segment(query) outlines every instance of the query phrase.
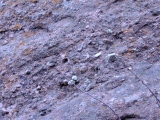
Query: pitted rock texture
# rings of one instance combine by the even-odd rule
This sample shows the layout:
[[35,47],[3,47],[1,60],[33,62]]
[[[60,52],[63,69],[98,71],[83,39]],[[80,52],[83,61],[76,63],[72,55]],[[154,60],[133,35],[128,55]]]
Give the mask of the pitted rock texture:
[[[1,0],[0,5],[0,94],[0,119],[3,120],[118,120],[116,113],[121,120],[139,120],[158,120],[160,117],[160,38],[160,0],[67,0]],[[93,98],[94,97],[102,101],[113,109],[116,114],[105,105]],[[69,86],[68,82],[74,80],[74,84]],[[84,93],[85,92],[89,93],[89,95]]]

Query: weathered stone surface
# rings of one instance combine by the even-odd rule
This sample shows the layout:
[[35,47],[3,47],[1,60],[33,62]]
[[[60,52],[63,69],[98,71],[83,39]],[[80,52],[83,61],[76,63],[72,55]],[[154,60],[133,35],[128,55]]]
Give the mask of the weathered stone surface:
[[[22,0],[1,0],[0,5],[0,95],[0,120],[7,120],[11,119],[16,120],[118,120],[117,115],[123,120],[129,119],[156,120],[160,118],[160,93],[160,42],[159,38],[160,30],[159,26],[160,22],[160,1],[158,0],[108,0]],[[102,102],[111,107],[113,111],[106,106]],[[103,102],[95,100],[94,97]]]

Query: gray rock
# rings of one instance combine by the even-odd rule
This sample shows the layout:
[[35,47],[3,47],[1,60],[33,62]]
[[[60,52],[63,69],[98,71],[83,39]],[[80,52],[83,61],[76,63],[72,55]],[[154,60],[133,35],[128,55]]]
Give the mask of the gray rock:
[[84,66],[80,67],[80,70],[82,74],[86,73],[88,69],[87,66],[82,65]]
[[107,29],[107,33],[110,34],[114,33],[113,32],[111,29]]
[[37,86],[36,90],[37,88],[37,90],[41,90],[41,86]]
[[55,67],[57,65],[56,61],[52,60],[51,60],[47,62],[47,66],[51,67]]
[[75,74],[73,77],[72,75],[72,80],[77,81],[78,79],[78,78]]
[[70,80],[69,82],[68,80],[68,85],[72,85],[71,86],[75,85],[76,81],[75,83],[75,80]]
[[[0,84],[1,104],[0,108],[5,108],[10,113],[3,116],[0,110],[0,120],[7,120],[11,119],[16,120],[34,119],[39,120],[117,120],[116,115],[106,106],[85,94],[81,93],[76,87],[75,84],[82,90],[99,99],[111,107],[118,115],[122,119],[136,119],[159,120],[160,116],[160,111],[155,98],[150,92],[127,68],[131,66],[133,72],[140,77],[157,96],[159,99],[160,77],[160,71],[159,52],[160,44],[159,35],[160,31],[159,26],[160,18],[159,16],[160,0],[99,0],[43,0],[44,2],[36,0],[31,0],[16,2],[9,0],[1,0],[0,5]],[[121,57],[127,66],[123,65],[120,59]],[[16,87],[20,82],[21,86]],[[114,54],[108,54],[114,52]]]
[[113,54],[108,54],[108,62],[115,62],[117,60],[116,55],[115,53],[111,53]]

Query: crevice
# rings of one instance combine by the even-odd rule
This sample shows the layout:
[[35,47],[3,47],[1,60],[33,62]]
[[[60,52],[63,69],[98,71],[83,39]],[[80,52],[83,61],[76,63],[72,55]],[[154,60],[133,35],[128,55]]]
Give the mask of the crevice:
[[125,63],[122,61],[124,61],[121,57],[122,60],[121,61],[125,68],[127,68],[127,70],[131,72],[135,77],[137,79],[142,83],[142,86],[143,84],[146,88],[152,95],[156,100],[157,102],[157,104],[160,108],[160,101],[156,94],[152,91],[148,85],[136,74],[130,69],[129,69]]
[[126,114],[120,117],[121,120],[127,120],[135,118],[137,119],[141,119],[141,117],[137,115],[133,114]]
[[113,3],[122,2],[124,0],[114,0]]

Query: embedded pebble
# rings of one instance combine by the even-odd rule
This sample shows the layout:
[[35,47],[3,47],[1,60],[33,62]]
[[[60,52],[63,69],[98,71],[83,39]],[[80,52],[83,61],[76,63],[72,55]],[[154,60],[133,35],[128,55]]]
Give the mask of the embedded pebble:
[[72,76],[72,80],[78,81],[76,80],[78,79],[77,76],[73,75],[75,76]]
[[85,66],[82,66],[80,69],[81,73],[83,74],[89,69]]
[[72,85],[70,86],[75,85],[75,81],[74,80],[70,80],[69,82],[68,80],[68,85]]
[[111,53],[113,54],[108,54],[108,61],[111,62],[115,62],[117,60],[116,55],[115,53]]
[[[158,60],[159,56],[159,50],[160,46],[158,25],[160,13],[159,6],[159,0],[153,0],[142,2],[134,0],[136,10],[131,2],[123,1],[123,4],[117,0],[112,1],[102,0],[98,2],[96,0],[92,1],[82,0],[56,0],[50,1],[46,0],[43,4],[37,0],[30,0],[31,2],[12,3],[7,0],[1,0],[0,5],[0,13],[2,13],[0,23],[0,35],[0,61],[1,59],[0,70],[1,99],[0,108],[0,120],[17,119],[21,120],[26,119],[32,120],[47,119],[65,120],[74,119],[108,119],[112,120],[117,119],[115,114],[110,110],[101,105],[101,103],[87,95],[80,92],[76,87],[83,91],[88,91],[92,95],[103,102],[110,105],[121,119],[126,119],[133,116],[137,119],[142,117],[148,119],[158,119],[160,114],[155,99],[142,83],[135,81],[136,77],[129,72],[125,67],[137,74],[149,87],[158,97],[159,83],[159,78],[160,64]],[[121,62],[120,57],[124,57],[126,66]],[[139,107],[144,108],[144,111],[140,110]],[[145,10],[147,7],[147,16]],[[133,15],[129,14],[134,11]],[[23,12],[20,8],[24,8]],[[123,16],[123,20],[119,17]],[[115,5],[118,8],[114,9]],[[151,19],[147,20],[148,16]],[[151,9],[154,11],[150,13]],[[146,66],[144,68],[142,64]],[[136,19],[137,17],[141,19]]]
[[103,52],[98,52],[98,53],[93,56],[95,57],[99,57],[102,53]]
[[41,87],[39,86],[38,85],[37,90],[41,90]]
[[130,67],[127,69],[132,70],[132,68]]
[[107,32],[108,34],[112,34],[114,32],[110,29],[108,29]]
[[53,67],[57,64],[53,61],[48,61],[47,64],[47,66],[52,67]]
[[25,73],[27,75],[28,75],[32,72],[30,70],[26,70]]

